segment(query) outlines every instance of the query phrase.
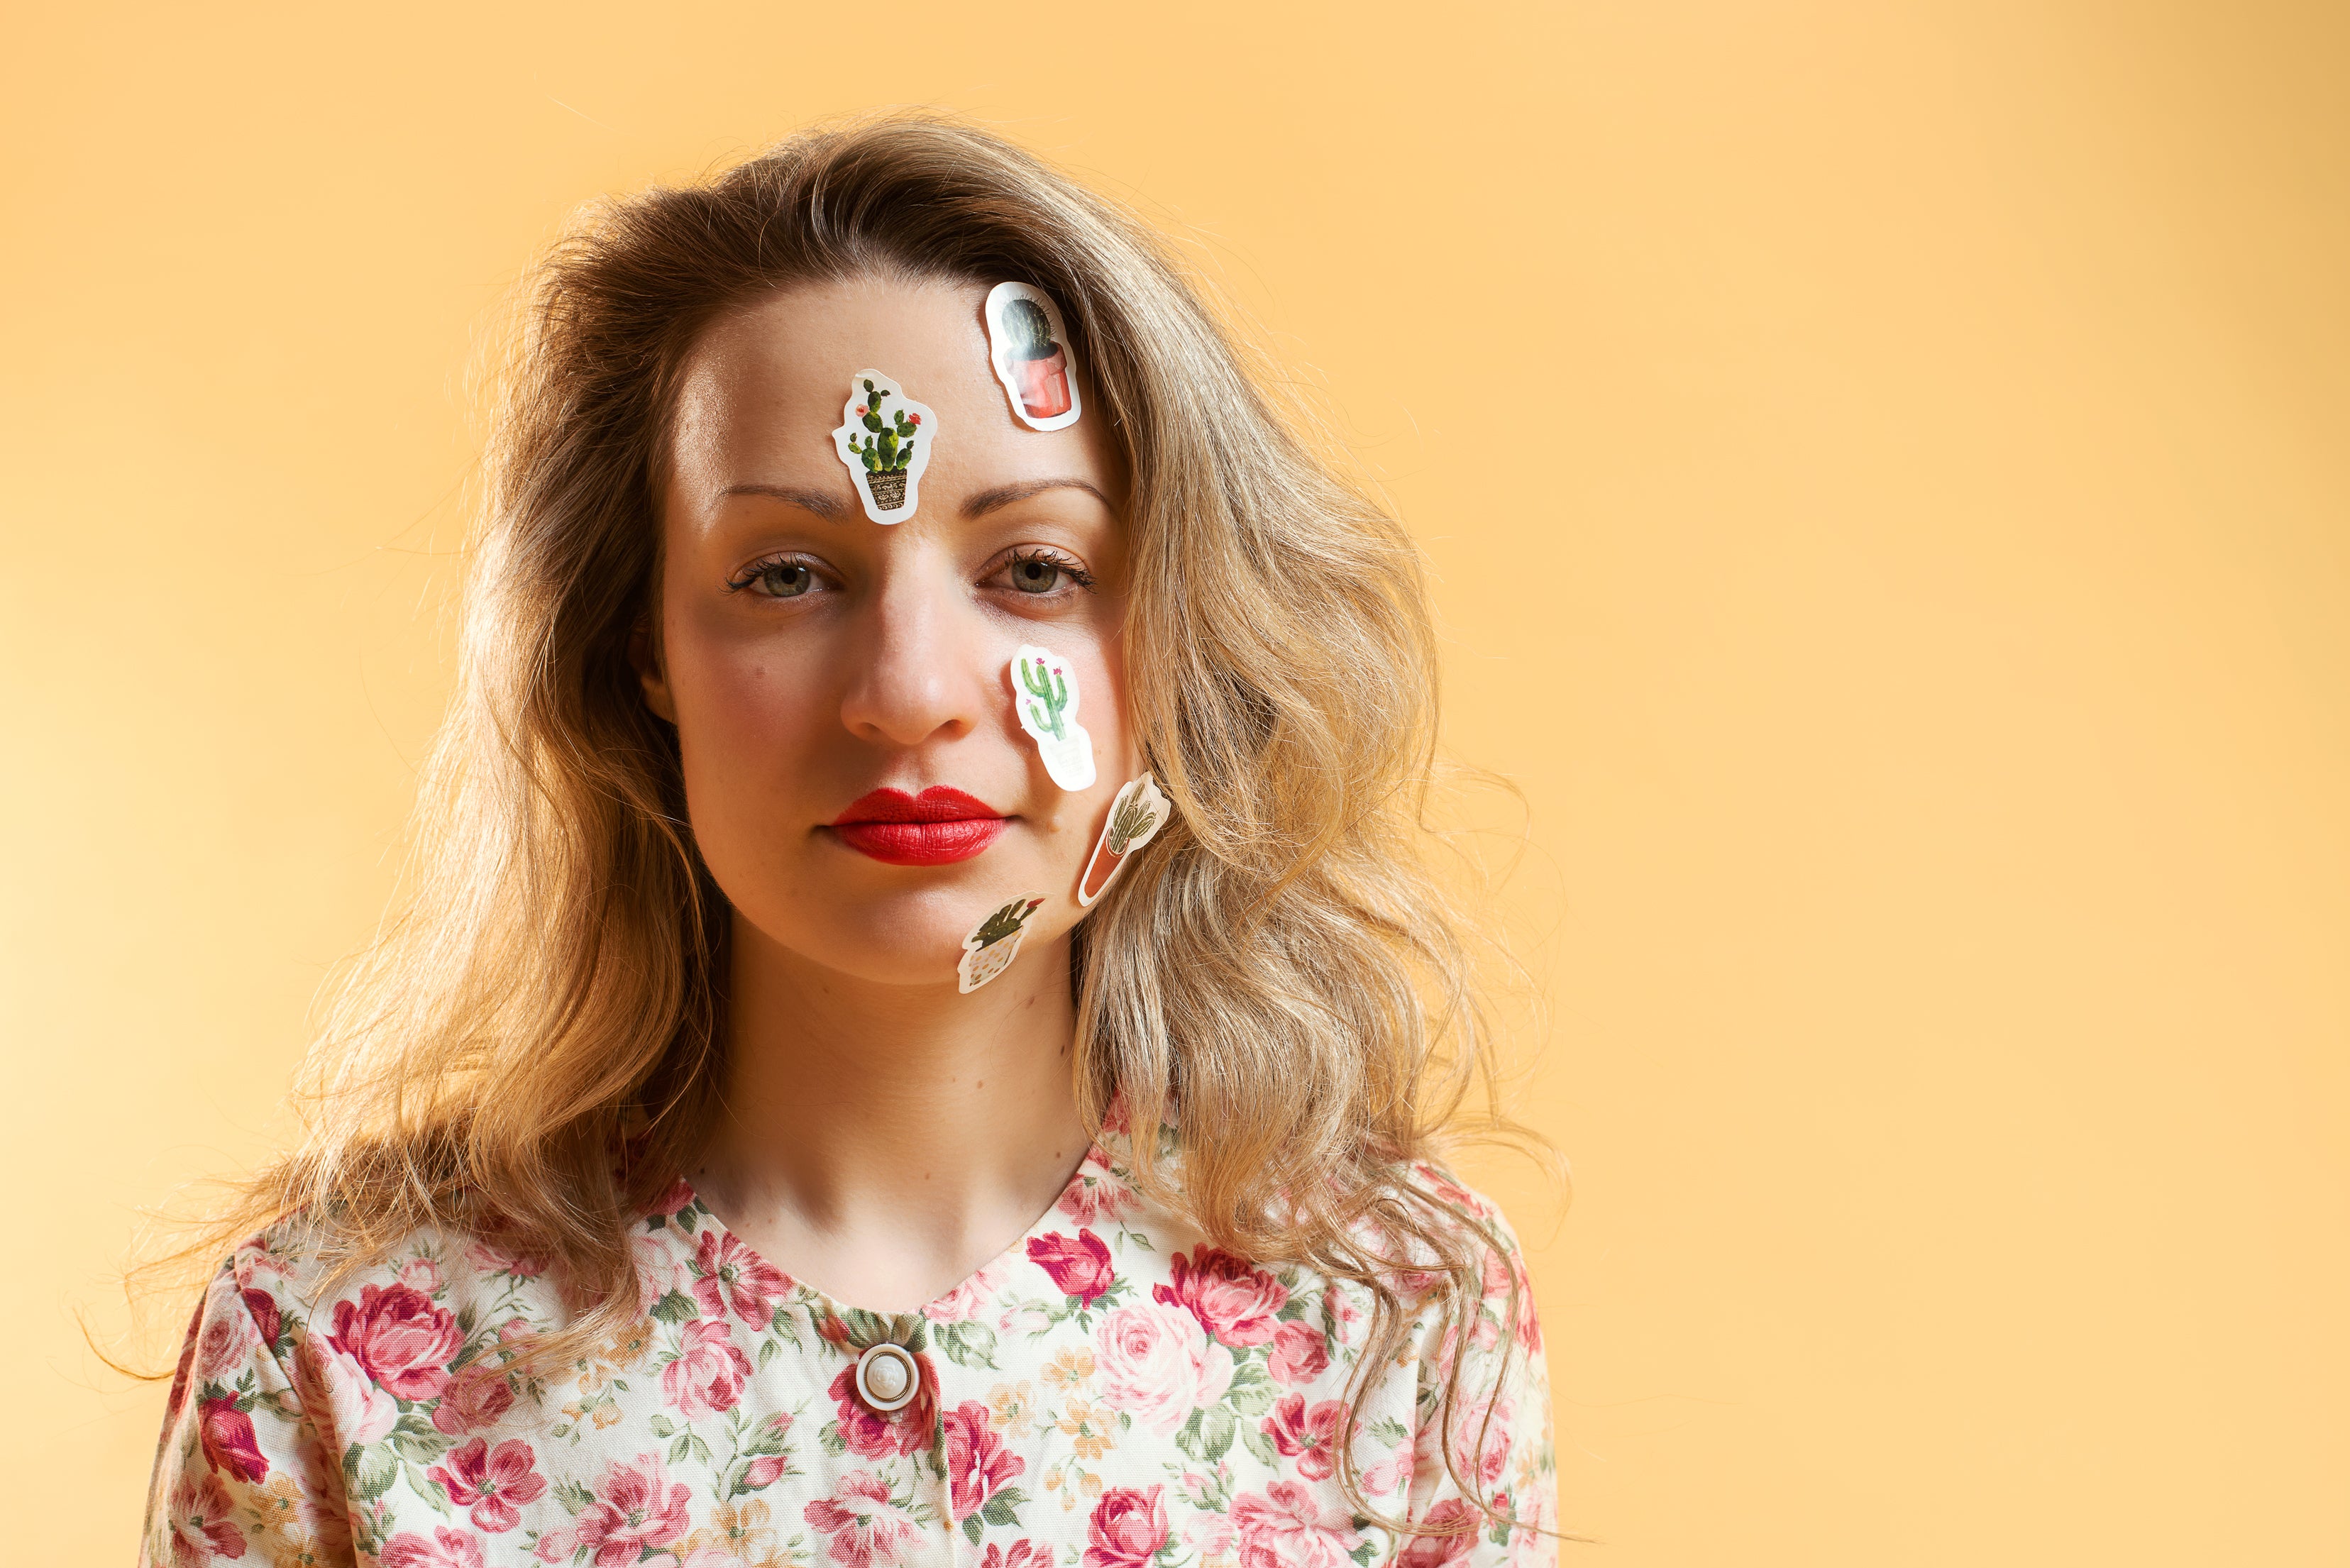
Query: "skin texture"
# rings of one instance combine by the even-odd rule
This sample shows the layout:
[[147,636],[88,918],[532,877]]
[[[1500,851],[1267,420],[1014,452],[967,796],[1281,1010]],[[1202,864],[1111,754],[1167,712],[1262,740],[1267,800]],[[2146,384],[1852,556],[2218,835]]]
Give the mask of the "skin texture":
[[[1043,433],[1017,422],[988,366],[981,286],[868,278],[780,292],[713,322],[687,358],[664,503],[658,633],[638,653],[647,704],[678,729],[692,832],[733,909],[726,1117],[694,1183],[728,1225],[780,1268],[851,1305],[905,1312],[942,1295],[1024,1232],[1060,1193],[1087,1146],[1072,1088],[1068,931],[1080,915],[1074,889],[1117,788],[1141,768],[1123,716],[1124,472],[1099,418]],[[883,370],[936,416],[916,516],[889,526],[868,521],[832,441],[855,370]],[[985,853],[951,866],[889,866],[851,850],[827,825],[870,789],[967,791],[1010,820]],[[1023,642],[1052,649],[1076,670],[1099,775],[1083,793],[1058,789],[1016,721],[1007,663]],[[1047,894],[1012,969],[970,996],[955,987],[962,940],[987,912],[1018,895]]]

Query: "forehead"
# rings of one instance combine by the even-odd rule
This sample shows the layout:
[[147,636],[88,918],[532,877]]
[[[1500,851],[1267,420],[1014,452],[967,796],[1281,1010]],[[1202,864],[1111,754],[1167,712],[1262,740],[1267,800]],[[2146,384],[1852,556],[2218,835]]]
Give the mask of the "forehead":
[[1054,472],[1085,476],[1113,494],[1117,466],[1100,419],[1090,413],[1065,431],[1035,432],[1017,421],[991,368],[983,310],[987,288],[976,283],[860,277],[783,289],[719,317],[697,339],[683,366],[672,446],[677,478],[689,483],[758,481],[812,483],[854,493],[831,441],[858,371],[870,369],[895,379],[909,400],[930,406],[938,424],[924,493]]

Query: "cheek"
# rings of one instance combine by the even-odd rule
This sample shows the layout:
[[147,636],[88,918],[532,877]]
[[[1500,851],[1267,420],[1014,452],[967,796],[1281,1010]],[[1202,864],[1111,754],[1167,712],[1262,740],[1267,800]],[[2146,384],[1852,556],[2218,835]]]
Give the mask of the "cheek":
[[735,806],[770,807],[793,792],[793,758],[805,756],[815,737],[808,732],[819,705],[808,700],[813,672],[796,668],[788,643],[768,639],[754,641],[717,637],[684,618],[671,628],[664,659],[674,706],[690,808],[699,829],[714,826]]

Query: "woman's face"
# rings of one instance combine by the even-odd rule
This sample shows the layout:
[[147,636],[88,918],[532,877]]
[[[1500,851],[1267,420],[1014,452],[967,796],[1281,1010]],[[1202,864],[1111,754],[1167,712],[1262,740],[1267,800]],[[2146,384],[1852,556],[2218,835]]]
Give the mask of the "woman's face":
[[[712,323],[686,362],[662,518],[660,660],[643,674],[648,702],[678,728],[691,824],[706,862],[742,919],[775,945],[829,970],[888,984],[953,986],[964,937],[989,913],[1017,897],[1043,895],[1020,961],[1032,963],[1076,921],[1076,886],[1115,791],[1140,768],[1126,722],[1118,634],[1125,597],[1124,470],[1097,413],[1061,431],[1037,432],[1016,421],[989,364],[982,286],[860,280],[784,291]],[[832,439],[856,373],[879,369],[932,412],[916,438],[931,443],[913,518],[886,526],[870,521]],[[1060,655],[1074,673],[1097,770],[1090,788],[1061,790],[1017,720],[1010,663],[1024,643]],[[935,789],[960,792],[977,805],[934,795],[925,805],[978,814],[962,826],[896,826],[874,821]]]

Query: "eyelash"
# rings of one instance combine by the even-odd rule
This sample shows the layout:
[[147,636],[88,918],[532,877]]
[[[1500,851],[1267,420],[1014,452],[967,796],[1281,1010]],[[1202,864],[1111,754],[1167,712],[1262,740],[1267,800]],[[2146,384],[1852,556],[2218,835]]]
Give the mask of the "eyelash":
[[770,571],[779,567],[796,566],[807,570],[813,577],[821,578],[822,574],[813,563],[795,556],[786,554],[760,559],[749,565],[726,583],[728,593],[743,592]]
[[1089,590],[1095,587],[1095,577],[1072,557],[1040,548],[1029,547],[1015,550],[1006,557],[993,576],[1032,562],[1055,567],[1078,588]]

